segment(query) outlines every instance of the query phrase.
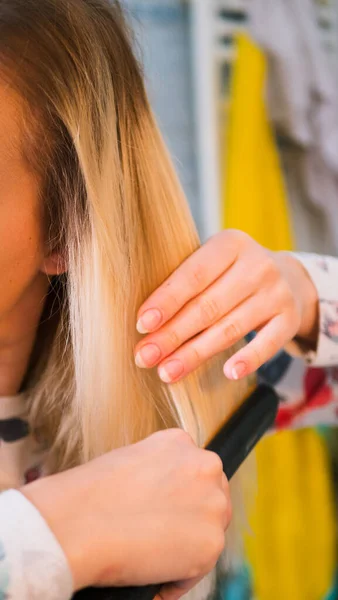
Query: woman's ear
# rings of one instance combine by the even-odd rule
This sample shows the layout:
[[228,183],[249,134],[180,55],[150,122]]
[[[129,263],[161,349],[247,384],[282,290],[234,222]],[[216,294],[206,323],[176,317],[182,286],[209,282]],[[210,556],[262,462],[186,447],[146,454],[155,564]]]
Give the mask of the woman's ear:
[[67,271],[67,266],[65,258],[58,252],[53,252],[44,259],[41,270],[44,273],[49,276],[60,275]]

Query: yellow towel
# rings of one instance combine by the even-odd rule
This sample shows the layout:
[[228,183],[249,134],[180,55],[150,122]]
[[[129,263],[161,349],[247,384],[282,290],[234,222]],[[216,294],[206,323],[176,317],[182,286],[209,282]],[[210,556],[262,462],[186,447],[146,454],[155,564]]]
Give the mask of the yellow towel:
[[290,222],[285,199],[286,195],[272,130],[268,122],[263,99],[263,92],[265,72],[265,62],[262,54],[244,34],[238,37],[238,58],[234,71],[232,85],[232,98],[229,123],[227,131],[225,182],[224,189],[225,193],[224,212],[225,226],[242,229],[259,241],[274,250],[283,249],[287,250],[293,248],[293,240],[290,228]]
[[[325,445],[317,432],[311,429],[298,432],[283,432],[265,439],[257,450],[258,470],[258,497],[251,521],[253,533],[246,541],[247,555],[252,568],[255,597],[259,600],[323,600],[333,583],[335,567],[335,525],[328,457]],[[240,34],[237,41],[238,55],[233,74],[230,110],[227,120],[223,159],[224,173],[224,226],[244,230],[262,244],[274,250],[293,249],[293,240],[283,179],[273,131],[268,120],[264,99],[264,83],[266,68],[264,56],[246,34]]]

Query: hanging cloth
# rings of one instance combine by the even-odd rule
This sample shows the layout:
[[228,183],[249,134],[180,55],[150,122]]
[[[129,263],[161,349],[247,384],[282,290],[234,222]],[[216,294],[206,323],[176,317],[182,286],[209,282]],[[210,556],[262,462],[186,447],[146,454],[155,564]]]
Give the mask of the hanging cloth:
[[[338,91],[337,68],[333,53],[323,50],[314,0],[274,0],[274,10],[266,10],[266,0],[249,0],[248,5],[248,23],[250,34],[264,52],[268,66],[265,88],[267,109],[276,130],[283,139],[282,154],[292,206],[295,231],[300,249],[338,254],[338,213],[337,208],[338,186]],[[330,2],[333,12],[335,2]]]
[[[246,551],[252,574],[254,594],[257,600],[322,600],[327,597],[334,580],[335,568],[335,523],[328,455],[325,443],[317,431],[309,430],[280,432],[263,440],[257,449],[258,473],[258,494],[251,520],[252,532],[246,539]],[[293,240],[283,179],[273,132],[268,120],[264,102],[265,59],[263,55],[246,34],[240,34],[237,40],[237,58],[233,73],[230,108],[224,141],[223,174],[224,181],[223,192],[224,226],[244,230],[260,243],[273,250],[289,250],[293,248]]]
[[272,250],[289,249],[293,248],[293,236],[291,230],[283,179],[281,174],[278,155],[272,131],[267,119],[262,93],[265,71],[264,57],[245,34],[238,38],[238,59],[235,65],[232,83],[232,92],[231,111],[227,128],[225,148],[226,148],[224,179],[224,225],[243,230]]

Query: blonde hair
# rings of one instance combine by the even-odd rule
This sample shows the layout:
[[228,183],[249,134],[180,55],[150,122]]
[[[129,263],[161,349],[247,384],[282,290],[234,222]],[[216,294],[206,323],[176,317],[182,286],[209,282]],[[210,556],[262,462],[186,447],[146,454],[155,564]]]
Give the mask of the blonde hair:
[[[137,369],[134,362],[134,348],[139,339],[136,329],[137,310],[150,293],[199,245],[198,236],[183,194],[164,146],[146,97],[141,70],[132,52],[130,36],[118,3],[100,0],[0,0],[0,70],[25,100],[23,149],[29,164],[40,178],[47,240],[50,249],[59,251],[67,265],[67,275],[54,280],[51,286],[52,310],[56,325],[48,339],[39,334],[37,358],[32,363],[27,382],[33,426],[44,431],[52,447],[50,470],[57,471],[90,459],[113,448],[134,442],[161,428],[176,426],[184,427],[201,446],[242,401],[247,389],[247,383],[231,383],[224,378],[222,367],[226,355],[214,359],[180,382],[170,386],[161,383],[156,372]],[[48,319],[49,333],[52,320]]]

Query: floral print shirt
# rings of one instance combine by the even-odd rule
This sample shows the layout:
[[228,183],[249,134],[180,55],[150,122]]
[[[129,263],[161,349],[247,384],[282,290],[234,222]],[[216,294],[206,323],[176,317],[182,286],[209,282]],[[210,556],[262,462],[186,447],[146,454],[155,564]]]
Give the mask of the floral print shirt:
[[281,400],[279,412],[275,425],[276,429],[291,428],[302,428],[320,425],[338,425],[338,258],[325,257],[309,254],[296,254],[297,258],[301,261],[313,280],[318,291],[320,320],[319,333],[316,352],[306,352],[295,342],[291,342],[288,347],[260,369],[259,377],[272,384],[280,395]]
[[[274,429],[309,427],[316,425],[338,425],[338,259],[308,254],[296,254],[298,258],[310,274],[318,290],[320,309],[320,330],[316,352],[306,353],[295,341],[259,370],[258,378],[274,386],[281,398],[280,407]],[[72,580],[65,556],[57,541],[36,509],[17,491],[11,490],[0,493],[0,600],[68,600],[72,595]],[[29,427],[23,416],[24,412],[23,397],[0,399],[0,488],[17,487],[40,476],[44,456],[30,432]]]

